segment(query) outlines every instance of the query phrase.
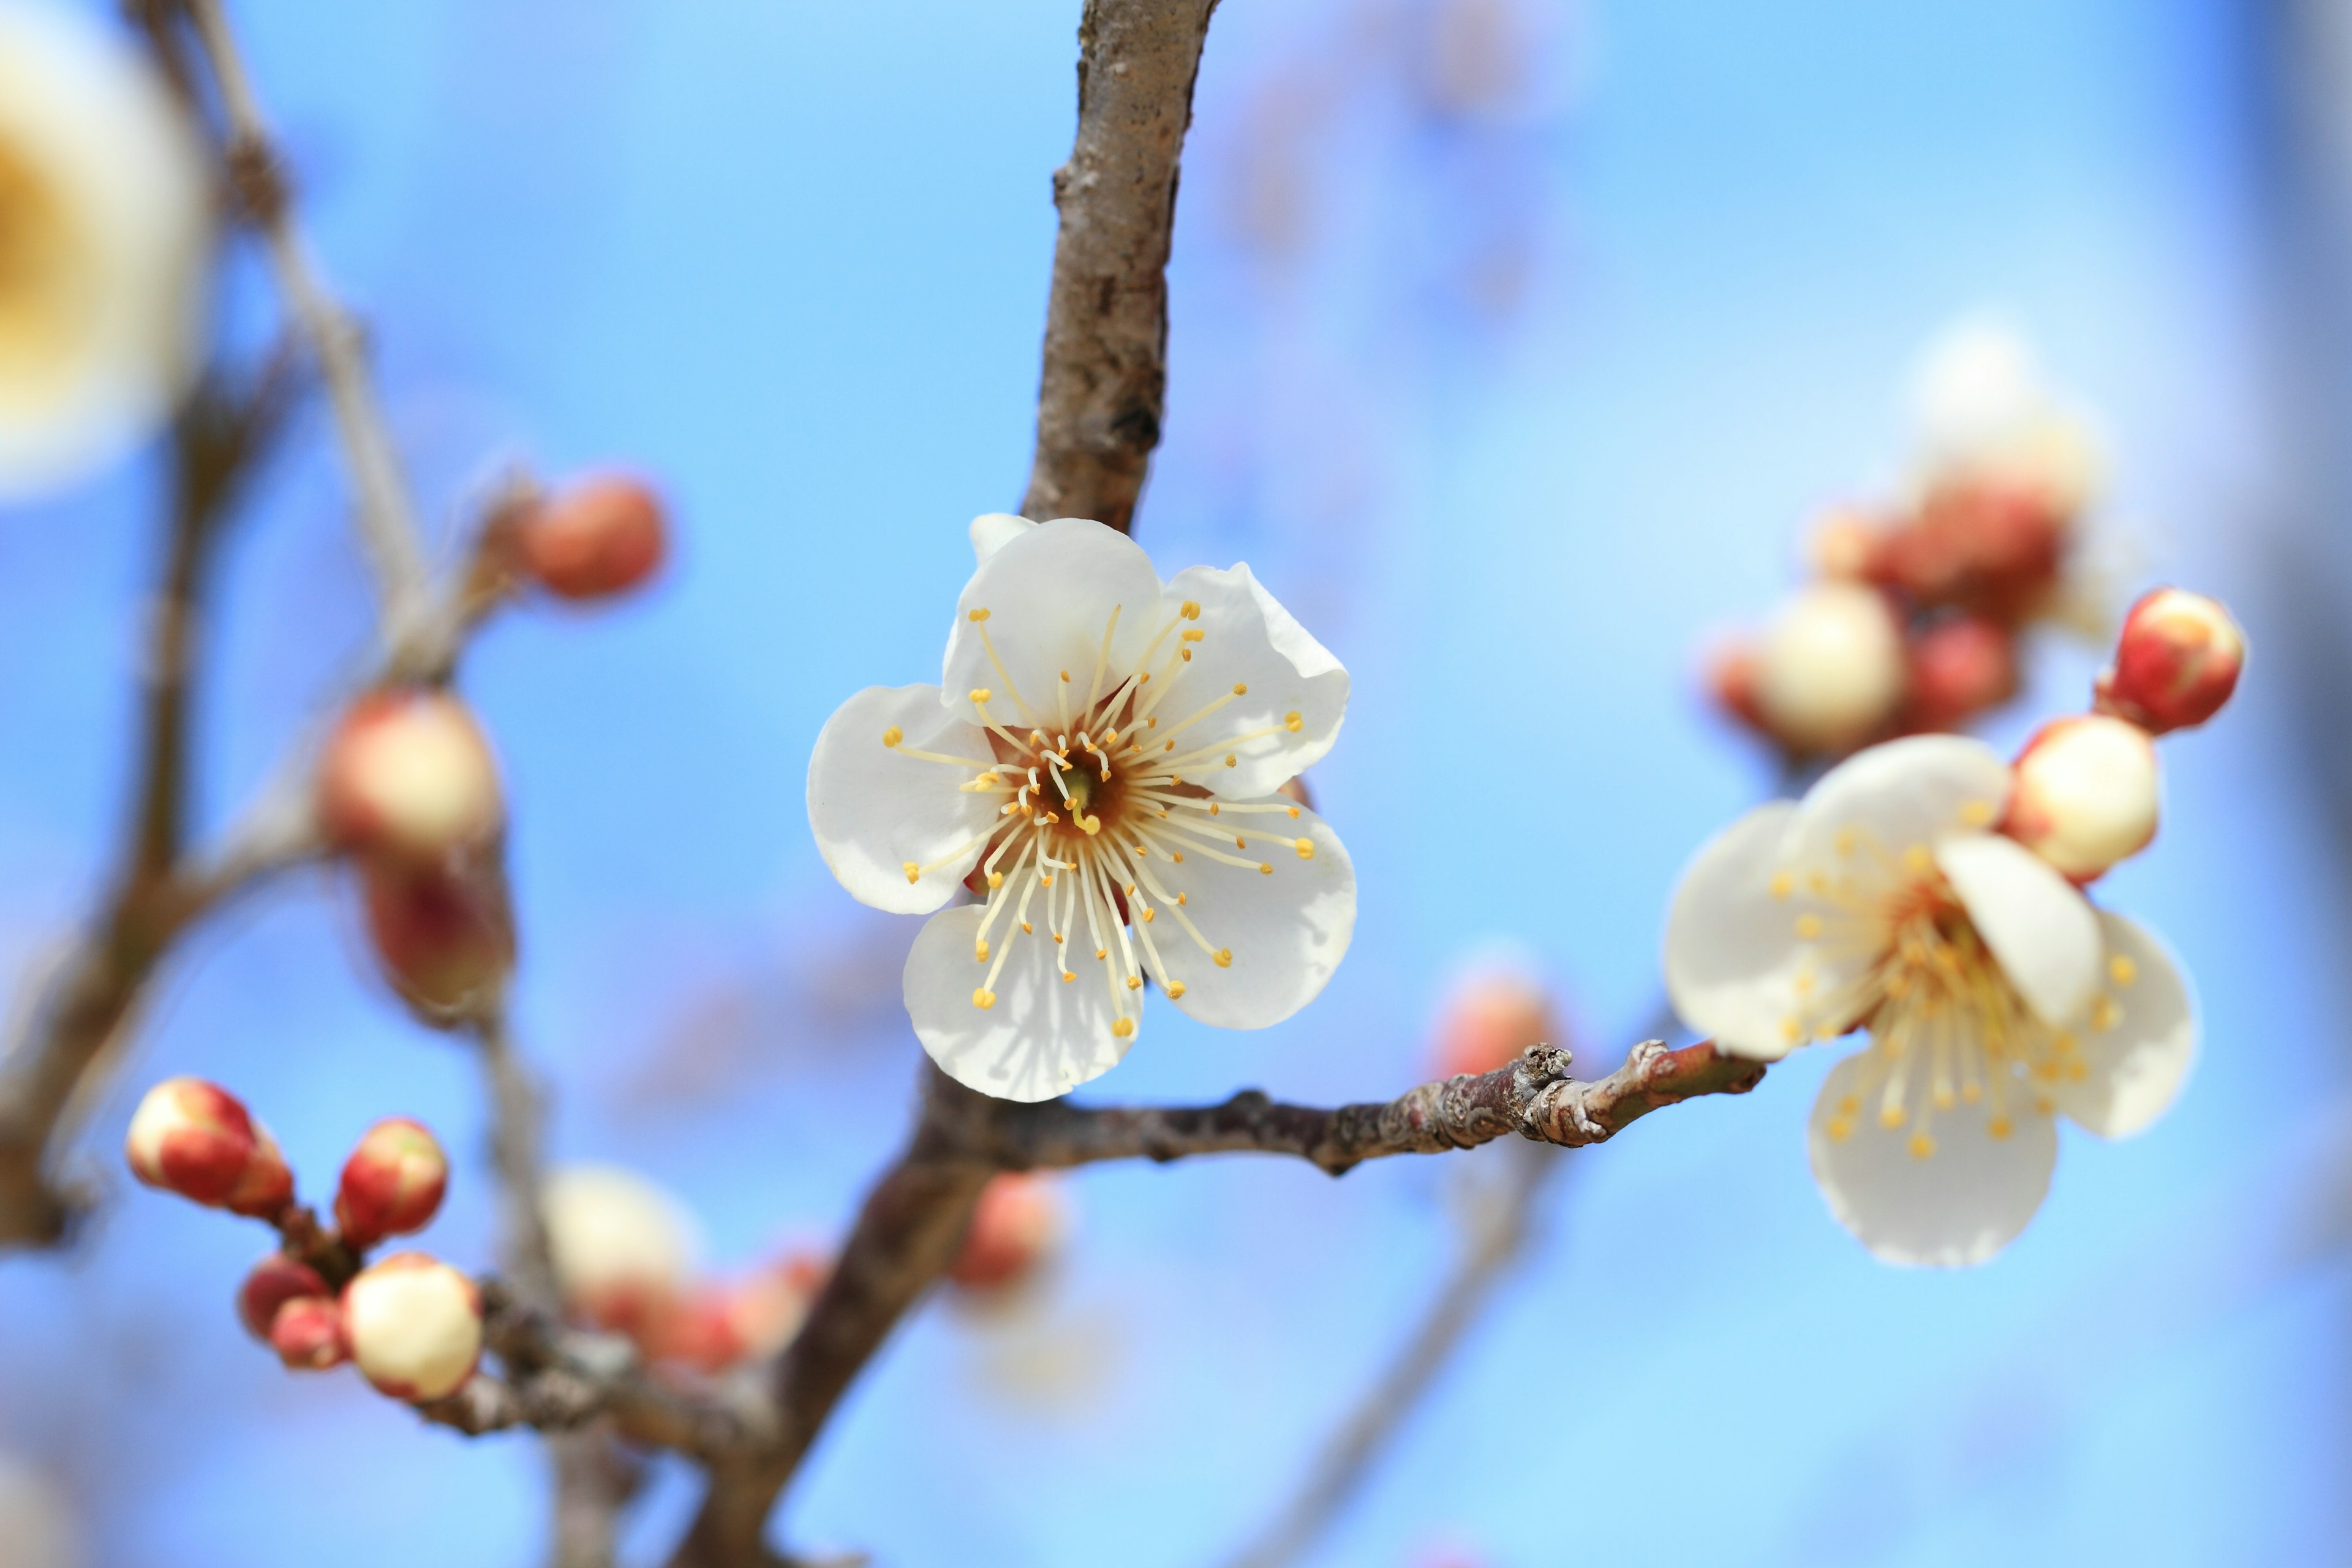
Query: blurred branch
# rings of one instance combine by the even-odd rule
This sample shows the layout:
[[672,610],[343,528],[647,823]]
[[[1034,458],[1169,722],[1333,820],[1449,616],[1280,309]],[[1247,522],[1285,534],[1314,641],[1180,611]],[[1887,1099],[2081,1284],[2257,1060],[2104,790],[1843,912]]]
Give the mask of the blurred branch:
[[1045,329],[1035,458],[1022,511],[1033,519],[1083,515],[1127,531],[1161,430],[1168,331],[1166,266],[1171,250],[1180,157],[1206,31],[1217,0],[1087,0],[1079,30],[1078,126],[1072,157],[1053,177],[1060,218]]

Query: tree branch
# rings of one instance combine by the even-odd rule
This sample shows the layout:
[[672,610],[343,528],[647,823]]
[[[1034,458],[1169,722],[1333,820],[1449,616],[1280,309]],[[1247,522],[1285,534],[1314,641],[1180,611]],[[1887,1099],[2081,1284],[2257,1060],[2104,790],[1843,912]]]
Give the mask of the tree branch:
[[1128,531],[1161,430],[1168,331],[1166,266],[1170,255],[1181,153],[1206,31],[1217,0],[1087,0],[1079,29],[1078,125],[1072,158],[1053,177],[1059,219],[1045,332],[1035,458],[1023,510],[1033,519],[1081,515]]

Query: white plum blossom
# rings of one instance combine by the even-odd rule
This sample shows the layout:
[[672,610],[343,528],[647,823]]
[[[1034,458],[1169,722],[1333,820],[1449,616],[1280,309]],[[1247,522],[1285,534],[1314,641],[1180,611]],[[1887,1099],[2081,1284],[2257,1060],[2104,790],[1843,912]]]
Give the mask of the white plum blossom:
[[1969,474],[2027,486],[2049,495],[2064,515],[2079,512],[2093,500],[2101,480],[2103,459],[2091,421],[2045,382],[2032,343],[2014,325],[1994,313],[1963,318],[1932,342],[1916,372],[1913,389],[1914,416],[1922,459],[1930,475]]
[[[971,527],[978,566],[960,598],[940,684],[866,689],[842,704],[819,734],[806,794],[813,833],[824,861],[853,897],[886,911],[931,914],[904,968],[904,1001],[923,1047],[944,1071],[966,1086],[1010,1100],[1048,1100],[1098,1076],[1120,1061],[1139,1033],[1147,978],[1192,1017],[1217,1026],[1255,1029],[1286,1019],[1320,992],[1349,944],[1356,906],[1352,864],[1331,828],[1280,788],[1331,748],[1345,712],[1348,673],[1242,566],[1190,569],[1163,583],[1140,546],[1097,521],[987,515]],[[983,901],[946,907],[967,884]]]
[[2045,1195],[2055,1158],[2059,1114],[2110,1139],[2140,1131],[2170,1104],[2194,1057],[2196,1031],[2186,982],[2158,940],[2125,918],[2096,909],[2058,869],[1997,831],[2012,786],[2011,770],[1980,742],[1922,735],[1867,749],[1825,774],[1800,803],[1776,802],[1749,813],[1698,852],[1675,891],[1665,938],[1666,983],[1679,1016],[1733,1054],[1774,1060],[1799,1044],[1866,1028],[1872,1042],[1831,1072],[1812,1113],[1809,1138],[1813,1172],[1835,1215],[1877,1256],[1895,1263],[1958,1266],[1986,1260],[2022,1229]]

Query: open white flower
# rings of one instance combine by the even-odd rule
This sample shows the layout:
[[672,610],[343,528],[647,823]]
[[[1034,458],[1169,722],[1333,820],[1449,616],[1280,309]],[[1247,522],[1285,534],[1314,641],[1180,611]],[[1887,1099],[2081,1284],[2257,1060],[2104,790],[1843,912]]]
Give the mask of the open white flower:
[[[1348,948],[1355,915],[1354,870],[1337,837],[1314,813],[1277,792],[1332,746],[1348,700],[1347,671],[1256,583],[1246,566],[1189,569],[1163,584],[1143,550],[1115,530],[1078,518],[1041,523],[993,513],[971,524],[978,568],[962,593],[946,652],[944,684],[867,689],[846,700],[822,731],[810,763],[807,808],[826,864],[853,897],[886,911],[933,914],[904,968],[904,1001],[927,1052],[959,1082],[1003,1099],[1051,1099],[1110,1069],[1137,1038],[1147,975],[1189,1015],[1219,1027],[1260,1028],[1287,1017],[1319,992]],[[969,877],[986,901],[943,910]]]
[[196,367],[210,196],[204,163],[182,113],[151,68],[119,37],[79,12],[46,3],[0,0],[0,500],[50,490],[109,459],[165,418]]
[[1966,1265],[1988,1259],[2024,1227],[2045,1194],[2056,1153],[2055,1115],[2063,1114],[2103,1137],[2128,1136],[2151,1123],[2173,1100],[2195,1053],[2195,1027],[2186,984],[2168,952],[2141,927],[2095,908],[2059,872],[2020,844],[1994,833],[2011,789],[2011,770],[1980,742],[1922,735],[1866,750],[1828,773],[1800,803],[1777,802],[1754,810],[1700,850],[1676,889],[1664,941],[1667,987],[1680,1016],[1737,1054],[1774,1060],[1800,1043],[1867,1028],[1873,1044],[1832,1071],[1811,1117],[1812,1169],[1836,1216],[1878,1257],[1904,1264]]

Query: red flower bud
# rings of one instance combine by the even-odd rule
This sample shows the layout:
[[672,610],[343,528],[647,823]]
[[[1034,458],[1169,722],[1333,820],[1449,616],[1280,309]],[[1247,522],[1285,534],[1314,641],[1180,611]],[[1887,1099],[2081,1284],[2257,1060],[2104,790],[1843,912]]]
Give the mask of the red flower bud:
[[237,1099],[215,1085],[192,1078],[177,1078],[157,1084],[142,1100],[126,1135],[126,1156],[138,1180],[205,1205],[268,1218],[292,1198],[293,1180],[274,1142]]
[[2067,541],[2069,514],[2046,489],[1971,475],[1937,485],[1927,493],[1914,514],[1879,539],[1868,571],[1872,579],[1900,589],[1923,607],[1960,607],[2013,626],[2038,612],[2055,594]]
[[1964,615],[1935,623],[1913,639],[1909,648],[1909,704],[1906,726],[1915,731],[1955,730],[1976,715],[2010,700],[2019,689],[2019,674],[2014,635],[2001,624],[1978,616]]
[[471,1281],[454,1268],[423,1253],[396,1253],[363,1270],[345,1289],[341,1300],[343,1325],[351,1354],[368,1381],[381,1392],[406,1401],[429,1401],[448,1395],[467,1382],[478,1361],[483,1333],[480,1295]]
[[371,693],[350,707],[327,743],[319,769],[318,806],[322,826],[338,847],[352,852],[427,863],[454,849],[483,843],[497,835],[504,811],[496,765],[483,734],[465,704],[444,691],[404,689]]
[[344,1242],[362,1250],[386,1237],[422,1230],[437,1210],[446,1189],[449,1165],[441,1146],[426,1128],[409,1118],[392,1118],[378,1122],[362,1136],[342,1170],[333,1210]]
[[374,862],[362,866],[361,879],[369,937],[387,980],[426,1022],[445,1026],[462,1020],[495,1000],[514,963],[515,938],[503,874],[488,850],[457,857],[435,868]]
[[658,568],[667,552],[667,525],[662,500],[649,486],[632,477],[606,474],[578,480],[533,510],[520,524],[517,538],[521,571],[555,595],[571,600],[591,600],[613,596],[640,584]]
[[2136,602],[2124,622],[2113,668],[2099,679],[2099,707],[2157,734],[2203,723],[2223,706],[2236,689],[2245,653],[2244,637],[2224,606],[2208,596],[2172,588],[2159,588]]
[[234,1213],[249,1217],[273,1219],[294,1199],[295,1179],[272,1135],[257,1121],[253,1123],[256,1141],[255,1149],[239,1181],[223,1205]]
[[1069,1204],[1057,1184],[1036,1173],[1006,1173],[992,1177],[983,1189],[960,1251],[948,1271],[950,1279],[968,1289],[992,1291],[1007,1289],[1028,1279],[1059,1249],[1069,1226]]
[[237,1310],[241,1322],[254,1338],[267,1342],[278,1310],[289,1301],[304,1297],[329,1298],[331,1294],[322,1278],[310,1266],[274,1251],[258,1261],[250,1271],[237,1295]]
[[1517,965],[1487,962],[1465,971],[1452,986],[1439,1012],[1433,1048],[1433,1066],[1437,1076],[1481,1075],[1509,1064],[1530,1046],[1546,1043],[1564,1045],[1548,993],[1538,981]]
[[350,1360],[342,1310],[333,1299],[323,1296],[305,1296],[288,1300],[277,1310],[267,1339],[287,1368],[300,1371],[325,1371]]

